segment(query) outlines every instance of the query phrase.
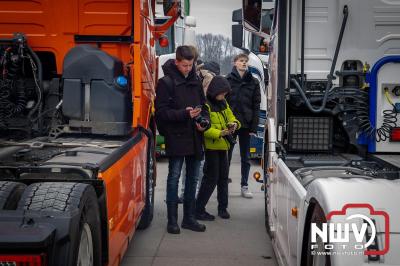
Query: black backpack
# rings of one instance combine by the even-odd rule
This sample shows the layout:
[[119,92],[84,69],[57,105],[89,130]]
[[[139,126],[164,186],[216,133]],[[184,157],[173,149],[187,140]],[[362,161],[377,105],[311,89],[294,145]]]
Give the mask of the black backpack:
[[[170,106],[172,105],[171,103],[173,102],[174,94],[174,89],[173,91],[174,85],[174,81],[167,75],[162,78],[167,86],[166,87],[168,91],[169,98],[169,102]],[[165,121],[162,121],[159,116],[156,115],[155,118],[157,129],[160,135],[165,136],[166,136],[167,130],[165,125]]]

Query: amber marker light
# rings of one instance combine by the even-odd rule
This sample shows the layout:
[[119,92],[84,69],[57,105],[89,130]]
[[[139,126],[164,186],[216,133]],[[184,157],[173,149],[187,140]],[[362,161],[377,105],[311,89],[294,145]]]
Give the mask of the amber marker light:
[[262,183],[264,181],[262,181],[260,172],[257,171],[253,173],[253,178],[258,182]]
[[298,218],[298,208],[297,207],[293,207],[292,209],[291,207],[291,215],[296,218]]

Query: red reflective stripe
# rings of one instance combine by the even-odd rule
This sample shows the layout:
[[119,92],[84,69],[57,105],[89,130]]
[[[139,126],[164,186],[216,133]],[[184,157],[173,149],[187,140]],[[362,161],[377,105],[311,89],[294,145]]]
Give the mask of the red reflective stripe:
[[46,266],[46,263],[45,254],[41,254],[39,255],[0,255],[0,264],[3,263],[15,263],[16,266]]

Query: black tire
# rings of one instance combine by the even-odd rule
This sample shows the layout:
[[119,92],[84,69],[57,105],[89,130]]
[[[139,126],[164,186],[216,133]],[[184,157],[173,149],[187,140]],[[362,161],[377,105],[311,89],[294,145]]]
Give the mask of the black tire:
[[26,187],[26,185],[22,183],[9,181],[0,181],[0,210],[14,210],[16,209],[23,193]]
[[148,158],[147,162],[146,171],[146,187],[145,206],[138,225],[136,229],[143,230],[149,227],[153,219],[154,213],[154,194],[155,181],[154,183],[155,177],[155,163],[154,142],[152,134],[150,134],[149,141],[147,157]]
[[267,173],[268,167],[268,160],[269,156],[268,149],[268,141],[267,143],[268,137],[266,132],[264,139],[263,156],[263,169],[264,189],[264,193],[265,213],[265,226],[267,234],[272,238],[271,230],[269,222],[268,203],[268,188],[269,190],[268,182],[268,178],[269,178]]
[[264,184],[264,191],[265,207],[265,226],[267,234],[272,238],[271,230],[269,222],[268,203],[267,205],[268,198],[267,200],[267,186],[265,182]]
[[[311,245],[311,224],[315,222],[318,226],[322,226],[322,223],[327,223],[326,217],[323,210],[317,202],[312,211],[311,216],[308,222],[304,231],[304,243],[306,243],[306,246],[303,245],[304,252],[303,253],[302,261],[301,266],[331,266],[330,255],[320,255],[312,254]],[[322,247],[319,251],[328,251]],[[323,245],[318,245],[321,246]]]
[[[60,252],[71,252],[64,256],[57,256],[57,258],[71,258],[71,261],[62,261],[56,262],[56,265],[80,265],[85,266],[102,265],[101,246],[101,229],[98,203],[96,193],[94,189],[91,185],[82,183],[52,182],[32,183],[25,191],[19,205],[19,209],[39,211],[56,211],[63,212],[72,211],[78,209],[80,217],[79,225],[75,232],[71,232],[69,247],[63,247]],[[87,243],[91,242],[92,254],[91,263],[78,264],[78,258],[79,248],[81,244],[81,236],[83,232],[87,232],[86,228],[90,228],[91,239]]]

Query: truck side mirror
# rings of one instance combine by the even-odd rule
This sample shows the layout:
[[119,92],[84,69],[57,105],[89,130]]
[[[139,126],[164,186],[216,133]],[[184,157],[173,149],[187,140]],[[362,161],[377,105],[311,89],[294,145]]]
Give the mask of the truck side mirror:
[[164,15],[168,17],[170,17],[162,24],[156,24],[154,28],[154,32],[153,34],[155,39],[158,40],[163,34],[167,32],[170,27],[174,24],[176,20],[180,17],[181,13],[181,1],[179,0],[165,0],[163,3],[163,7]]
[[242,4],[242,23],[245,29],[250,32],[255,34],[258,36],[269,39],[270,38],[274,8],[275,2],[273,1],[265,3],[261,0],[243,0]]
[[234,10],[232,13],[232,22],[235,22],[242,23],[242,9],[236,9],[238,10]]
[[233,46],[237,48],[242,49],[243,47],[243,26],[240,24],[234,24],[236,25],[232,25],[232,46]]

